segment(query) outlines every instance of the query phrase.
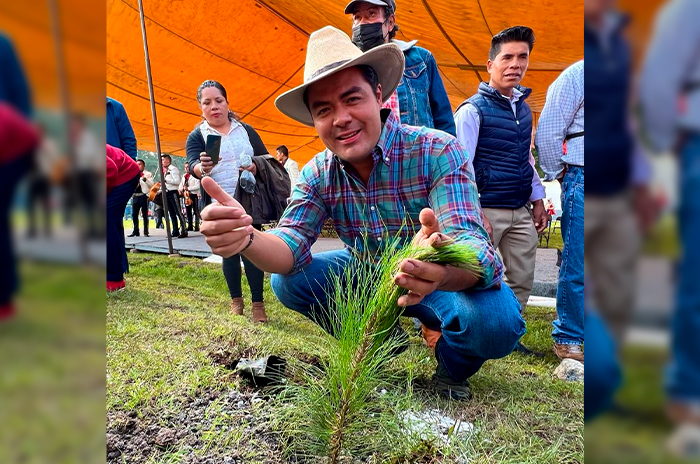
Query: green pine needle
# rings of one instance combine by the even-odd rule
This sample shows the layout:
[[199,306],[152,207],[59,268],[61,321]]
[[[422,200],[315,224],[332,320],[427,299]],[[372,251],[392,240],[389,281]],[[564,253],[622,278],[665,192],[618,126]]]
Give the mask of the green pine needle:
[[353,259],[342,274],[333,276],[328,298],[333,332],[336,338],[327,346],[328,360],[324,370],[310,369],[301,374],[303,383],[286,387],[281,398],[292,401],[294,408],[288,411],[280,425],[286,429],[286,435],[293,438],[295,452],[328,456],[331,464],[339,462],[344,453],[365,455],[386,452],[387,447],[401,430],[398,426],[386,427],[386,417],[376,405],[378,398],[372,396],[378,388],[392,382],[385,366],[400,343],[390,336],[403,310],[397,303],[398,298],[408,292],[393,282],[402,261],[407,258],[462,268],[479,277],[481,271],[476,251],[468,244],[452,241],[439,247],[400,246],[400,237],[390,240],[376,263],[369,264],[361,259]]

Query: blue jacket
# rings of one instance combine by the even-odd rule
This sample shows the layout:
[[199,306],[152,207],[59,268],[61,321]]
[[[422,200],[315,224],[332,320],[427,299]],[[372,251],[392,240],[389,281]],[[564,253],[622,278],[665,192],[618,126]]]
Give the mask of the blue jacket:
[[398,94],[401,123],[409,125],[439,129],[456,137],[456,129],[450,103],[433,55],[428,50],[414,45],[417,41],[405,42],[393,40],[403,50],[405,58],[405,67],[404,74],[397,89]]
[[8,38],[0,33],[0,100],[8,103],[27,117],[31,117],[32,113],[29,88],[19,61],[15,52],[12,44]]
[[612,28],[608,45],[603,47],[597,34],[587,26],[584,30],[585,65],[586,131],[585,151],[587,176],[585,190],[586,195],[598,195],[607,196],[619,193],[627,188],[631,177],[632,166],[633,141],[630,131],[629,99],[631,72],[631,53],[622,33],[625,20],[619,16],[619,22]]
[[121,149],[129,155],[134,161],[137,157],[137,148],[135,135],[127,114],[122,104],[116,100],[107,97],[106,122],[106,143],[110,145]]
[[479,136],[475,151],[473,164],[482,207],[516,209],[526,205],[532,192],[533,168],[529,161],[532,132],[532,113],[525,99],[531,94],[531,88],[517,87],[524,94],[516,103],[516,117],[513,112],[510,102],[501,96],[499,92],[484,82],[480,82],[478,93],[467,100],[478,110],[480,119]]

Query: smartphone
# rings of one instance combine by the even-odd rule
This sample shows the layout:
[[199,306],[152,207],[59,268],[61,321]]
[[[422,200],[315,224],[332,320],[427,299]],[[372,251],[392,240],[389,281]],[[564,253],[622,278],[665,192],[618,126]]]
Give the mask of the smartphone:
[[218,164],[220,152],[221,142],[222,137],[220,135],[209,134],[207,137],[205,151],[215,165]]

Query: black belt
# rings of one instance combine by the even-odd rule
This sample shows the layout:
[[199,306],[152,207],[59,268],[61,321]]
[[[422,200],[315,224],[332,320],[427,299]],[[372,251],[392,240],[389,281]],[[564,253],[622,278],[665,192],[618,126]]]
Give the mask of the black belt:
[[582,131],[580,132],[579,132],[568,134],[566,135],[565,140],[568,140],[584,136],[584,132]]

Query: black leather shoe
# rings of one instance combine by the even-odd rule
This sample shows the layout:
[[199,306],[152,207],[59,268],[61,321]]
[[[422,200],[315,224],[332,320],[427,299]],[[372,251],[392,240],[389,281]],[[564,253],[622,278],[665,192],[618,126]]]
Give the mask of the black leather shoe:
[[144,235],[145,237],[149,237],[149,233],[146,231],[144,231]]
[[468,379],[461,382],[454,380],[449,374],[438,357],[438,365],[431,381],[432,386],[443,396],[449,399],[459,401],[466,401],[472,399],[472,393],[470,389],[470,383]]
[[133,232],[132,233],[127,236],[129,237],[133,237],[141,235],[137,232],[135,231]]
[[187,238],[188,236],[188,235],[187,231],[183,231],[178,237],[179,238]]

